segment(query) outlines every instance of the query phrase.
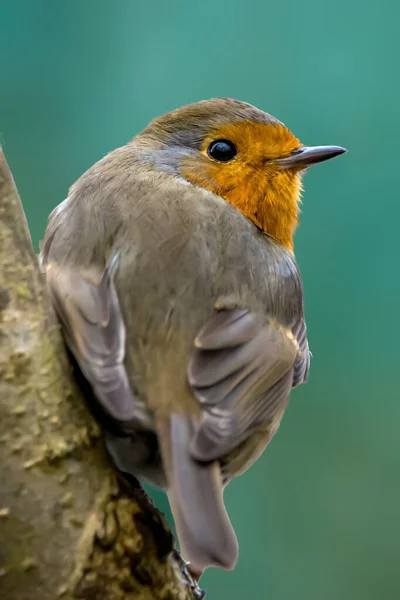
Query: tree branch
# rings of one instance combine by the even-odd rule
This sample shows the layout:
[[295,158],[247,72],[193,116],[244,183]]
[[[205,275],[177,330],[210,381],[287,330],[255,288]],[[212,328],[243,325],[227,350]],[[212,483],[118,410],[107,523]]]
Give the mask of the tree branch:
[[82,396],[75,383],[57,323],[48,301],[20,199],[4,155],[0,149],[0,462],[0,597],[4,600],[39,600],[72,599],[97,600],[166,599],[189,600],[202,597],[201,591],[183,568],[183,562],[173,550],[173,535],[136,480],[129,484],[118,478],[109,463],[99,427],[87,410]]

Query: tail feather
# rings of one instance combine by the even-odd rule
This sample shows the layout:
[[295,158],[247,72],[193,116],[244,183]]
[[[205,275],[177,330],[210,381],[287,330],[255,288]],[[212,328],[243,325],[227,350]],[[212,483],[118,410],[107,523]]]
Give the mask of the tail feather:
[[201,464],[190,457],[189,448],[193,433],[191,424],[188,418],[173,414],[168,424],[164,423],[160,432],[161,447],[168,480],[168,496],[174,518],[183,557],[188,560],[197,572],[211,566],[229,570],[234,569],[238,556],[238,543],[223,501],[223,488],[219,464],[216,462]]

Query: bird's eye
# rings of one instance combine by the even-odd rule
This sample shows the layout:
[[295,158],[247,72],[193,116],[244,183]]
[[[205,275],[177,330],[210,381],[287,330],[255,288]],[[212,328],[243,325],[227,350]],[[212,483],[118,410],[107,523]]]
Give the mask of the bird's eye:
[[227,162],[233,159],[237,154],[237,150],[234,144],[228,140],[223,139],[219,139],[212,142],[209,146],[207,152],[209,157],[217,161],[222,162]]

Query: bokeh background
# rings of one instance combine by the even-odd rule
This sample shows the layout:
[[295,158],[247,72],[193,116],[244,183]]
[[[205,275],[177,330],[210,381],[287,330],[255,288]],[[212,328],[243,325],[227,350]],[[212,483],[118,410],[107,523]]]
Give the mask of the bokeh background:
[[[228,3],[124,0],[0,1],[0,139],[20,190],[35,245],[42,236],[49,211],[66,197],[68,187],[82,172],[109,151],[127,141],[154,117],[183,104],[215,96],[232,96],[255,104],[283,120],[306,144],[339,144],[348,148],[349,154],[311,170],[307,175],[301,226],[296,236],[296,253],[304,277],[306,309],[313,360],[309,384],[294,392],[281,429],[262,459],[226,491],[227,504],[240,541],[240,560],[235,573],[208,572],[202,581],[209,598],[289,600],[392,600],[400,598],[399,556],[400,546],[400,407],[398,387],[400,357],[399,298],[399,219],[398,133],[400,100],[398,2],[387,0],[321,2],[317,0],[274,2],[232,0]],[[155,492],[156,503],[170,515],[163,493]]]

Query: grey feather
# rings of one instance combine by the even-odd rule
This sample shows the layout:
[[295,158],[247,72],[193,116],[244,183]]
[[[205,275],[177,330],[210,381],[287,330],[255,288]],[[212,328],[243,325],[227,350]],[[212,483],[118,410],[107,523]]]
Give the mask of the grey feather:
[[98,274],[97,281],[91,281],[75,269],[53,263],[48,264],[46,272],[48,286],[58,315],[63,325],[63,330],[66,341],[84,375],[91,385],[96,396],[102,407],[112,418],[121,423],[134,420],[136,407],[123,362],[125,354],[125,328],[121,315],[113,281],[115,273],[119,265],[119,253],[114,251],[103,273]]
[[106,430],[105,439],[107,448],[116,466],[121,472],[130,474],[137,477],[141,477],[157,488],[167,489],[167,481],[160,454],[157,436],[151,431],[141,430],[138,426],[135,431],[131,429],[131,435],[118,435]]
[[237,346],[251,339],[258,329],[259,324],[253,315],[247,309],[237,309],[236,311],[232,310],[218,310],[214,316],[202,329],[195,340],[195,347],[210,350]]
[[202,461],[221,459],[236,447],[261,425],[270,422],[287,402],[293,379],[293,368],[299,352],[299,346],[291,331],[280,326],[273,319],[267,319],[263,325],[261,318],[239,309],[219,310],[214,312],[209,321],[198,337],[192,355],[188,370],[188,378],[197,397],[204,405],[203,420],[190,446],[193,457]]
[[165,426],[161,432],[162,444],[169,477],[168,495],[176,524],[182,552],[184,556],[190,557],[190,561],[195,570],[200,572],[209,565],[230,570],[235,566],[238,556],[238,543],[223,501],[223,488],[220,470],[218,463],[200,464],[189,455],[189,446],[194,429],[190,419],[181,415],[173,414],[170,419],[169,432]]
[[307,382],[309,373],[311,356],[307,336],[307,330],[304,318],[301,318],[292,331],[298,342],[300,349],[300,353],[296,360],[294,367],[293,382],[293,388],[299,385]]

